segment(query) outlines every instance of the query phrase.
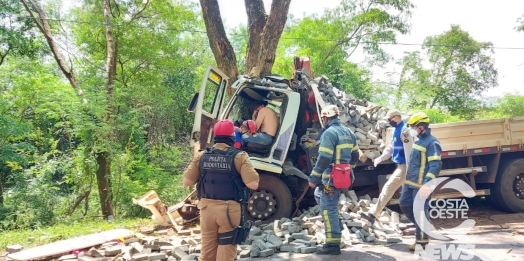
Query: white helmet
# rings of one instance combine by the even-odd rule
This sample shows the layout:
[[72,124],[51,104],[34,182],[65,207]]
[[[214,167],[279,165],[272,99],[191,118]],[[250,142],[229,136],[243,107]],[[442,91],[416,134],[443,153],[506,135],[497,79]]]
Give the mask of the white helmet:
[[321,117],[332,117],[336,115],[339,115],[339,110],[337,106],[335,105],[328,105],[323,108],[321,112]]

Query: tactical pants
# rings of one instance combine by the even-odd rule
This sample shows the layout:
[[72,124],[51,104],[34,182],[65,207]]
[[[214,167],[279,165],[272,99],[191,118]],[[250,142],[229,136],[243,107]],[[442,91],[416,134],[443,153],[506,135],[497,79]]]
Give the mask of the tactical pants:
[[[420,208],[424,210],[414,214],[414,201],[417,196],[419,189],[411,187],[407,185],[403,185],[401,195],[399,202],[400,207],[402,211],[406,216],[410,222],[414,223],[416,227],[416,243],[428,243],[428,235],[424,232],[429,230],[429,224],[430,220],[429,215],[429,203],[430,197],[424,201],[424,207]],[[415,215],[419,216],[420,223],[416,222]]]
[[235,229],[230,226],[227,216],[227,208],[229,204],[229,214],[232,224],[236,227],[239,225],[241,212],[239,203],[230,200],[230,201],[207,199],[200,199],[198,206],[200,210],[200,222],[202,238],[201,239],[201,252],[199,261],[232,261],[236,258],[237,245],[218,245],[218,233],[223,233],[231,231]]
[[391,198],[392,198],[395,193],[404,183],[406,179],[406,164],[398,164],[396,169],[391,176],[387,181],[383,187],[378,199],[378,202],[370,209],[369,213],[373,214],[374,216],[378,218],[383,209]]
[[315,199],[317,203],[320,207],[320,213],[324,220],[325,226],[326,244],[339,244],[341,240],[341,225],[339,217],[338,202],[342,190],[333,188],[334,193],[333,197],[325,193],[321,187],[317,187],[314,193]]

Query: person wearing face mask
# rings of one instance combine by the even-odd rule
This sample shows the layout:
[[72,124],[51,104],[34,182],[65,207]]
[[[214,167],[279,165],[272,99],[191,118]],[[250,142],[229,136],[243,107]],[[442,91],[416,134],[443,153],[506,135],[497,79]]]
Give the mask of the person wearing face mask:
[[[441,146],[439,140],[432,135],[429,126],[430,119],[424,112],[417,112],[411,116],[407,123],[411,136],[419,138],[415,142],[411,151],[407,171],[405,184],[403,185],[399,204],[402,211],[411,222],[415,224],[416,228],[416,240],[415,244],[409,246],[410,251],[414,251],[417,244],[421,244],[423,248],[430,242],[427,234],[420,230],[421,228],[427,228],[429,224],[424,224],[422,219],[420,224],[417,223],[414,215],[424,215],[429,222],[429,201],[434,188],[424,184],[438,177],[442,166],[441,155]],[[413,207],[414,201],[417,196],[425,198],[424,213],[414,213]]]
[[413,138],[409,136],[408,132],[402,119],[400,111],[393,109],[388,111],[386,117],[391,127],[395,127],[390,144],[383,152],[382,155],[374,160],[374,166],[376,167],[385,160],[391,158],[397,167],[380,192],[377,203],[367,212],[361,213],[361,217],[367,220],[373,224],[387,203],[393,196],[398,189],[403,185],[406,178],[406,158],[404,148],[404,143],[412,142]]

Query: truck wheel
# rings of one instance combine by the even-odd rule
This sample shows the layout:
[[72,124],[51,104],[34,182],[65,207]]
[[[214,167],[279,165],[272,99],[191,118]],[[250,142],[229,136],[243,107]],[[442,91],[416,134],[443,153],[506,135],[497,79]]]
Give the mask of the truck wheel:
[[492,191],[494,199],[498,202],[503,209],[509,212],[524,212],[524,159],[514,159],[506,162],[502,167],[497,174],[496,182],[493,185],[493,189]]
[[258,189],[253,192],[248,202],[247,209],[246,218],[252,220],[260,220],[264,223],[269,223],[275,220],[279,220],[283,217],[289,217],[293,208],[293,199],[289,189],[285,183],[280,178],[274,174],[266,174],[262,173],[260,176],[260,181]]

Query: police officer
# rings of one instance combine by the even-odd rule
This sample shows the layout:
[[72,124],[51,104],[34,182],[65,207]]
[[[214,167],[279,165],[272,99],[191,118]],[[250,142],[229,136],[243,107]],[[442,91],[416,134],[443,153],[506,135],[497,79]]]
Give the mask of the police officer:
[[328,105],[323,108],[321,112],[322,121],[325,125],[320,135],[320,143],[317,161],[309,178],[309,186],[315,189],[315,198],[320,207],[321,214],[325,223],[325,228],[326,242],[322,248],[317,248],[316,253],[324,255],[328,254],[335,255],[340,254],[341,228],[339,220],[338,202],[342,190],[335,188],[330,175],[334,164],[348,163],[353,167],[355,166],[358,158],[358,147],[354,133],[350,130],[342,125],[338,117],[339,111],[336,105]]
[[410,137],[408,132],[402,119],[400,111],[393,109],[388,111],[386,117],[391,127],[395,127],[390,144],[383,152],[382,155],[374,160],[374,166],[376,167],[381,162],[390,158],[395,163],[397,167],[389,179],[384,185],[378,199],[377,203],[367,212],[362,213],[361,217],[374,224],[374,222],[388,202],[399,188],[404,184],[406,177],[406,158],[404,148],[404,143],[408,143],[412,141],[412,137]]
[[231,261],[235,259],[237,248],[232,235],[241,224],[241,206],[239,202],[245,202],[249,196],[244,194],[250,190],[257,190],[259,183],[259,176],[248,159],[248,154],[233,147],[235,142],[235,125],[229,120],[221,120],[214,125],[214,146],[195,155],[184,174],[183,186],[187,187],[198,183],[197,189],[200,200],[198,206],[200,211],[201,241],[202,246],[199,261]]
[[[402,211],[410,221],[416,225],[416,240],[415,244],[409,246],[410,251],[414,251],[417,244],[424,246],[428,244],[429,239],[426,233],[429,219],[429,201],[433,188],[424,184],[438,177],[441,169],[441,147],[439,142],[435,137],[431,135],[431,130],[429,127],[430,120],[426,114],[422,112],[417,112],[411,116],[407,124],[411,135],[419,138],[414,144],[410,154],[409,165],[408,165],[405,184],[403,185],[399,204]],[[425,198],[423,209],[425,213],[414,213],[414,202],[417,196]],[[425,219],[420,218],[421,223],[417,223],[414,215],[425,216]]]

